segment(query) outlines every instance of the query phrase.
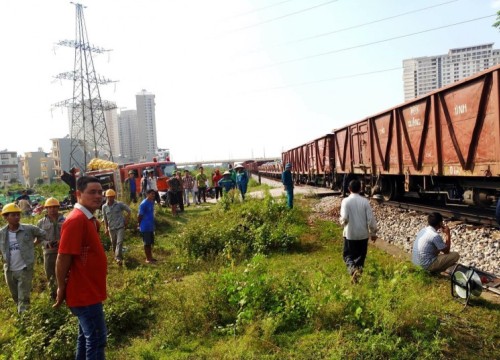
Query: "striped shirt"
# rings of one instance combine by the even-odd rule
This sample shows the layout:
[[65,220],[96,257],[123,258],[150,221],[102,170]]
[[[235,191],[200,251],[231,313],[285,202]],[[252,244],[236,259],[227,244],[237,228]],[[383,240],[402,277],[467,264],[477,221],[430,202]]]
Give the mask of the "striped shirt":
[[416,239],[413,246],[412,258],[412,262],[416,265],[421,266],[426,269],[435,261],[440,251],[446,248],[446,245],[441,236],[436,230],[433,226],[428,226],[423,229],[417,234]]

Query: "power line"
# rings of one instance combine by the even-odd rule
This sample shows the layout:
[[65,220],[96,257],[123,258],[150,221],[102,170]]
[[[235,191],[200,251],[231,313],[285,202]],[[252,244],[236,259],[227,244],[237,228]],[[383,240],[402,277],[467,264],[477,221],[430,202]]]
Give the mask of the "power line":
[[309,81],[298,83],[280,86],[270,87],[243,92],[238,93],[239,95],[244,94],[257,93],[266,91],[277,90],[294,87],[298,87],[324,82],[347,79],[369,75],[388,72],[403,69],[403,67],[399,67],[389,68],[388,69],[376,70],[368,72],[340,76],[327,78],[318,80]]
[[284,18],[302,13],[308,11],[316,9],[320,7],[328,5],[335,2],[340,1],[338,0],[331,0],[333,1],[328,1],[320,4],[303,9],[274,18],[262,21],[262,22],[257,23],[238,28],[229,31],[219,35],[219,36],[223,36],[229,34],[230,34],[251,28],[272,22],[283,19]]
[[412,36],[421,34],[446,28],[451,27],[492,17],[496,17],[498,14],[493,14],[456,23],[446,25],[438,27],[428,29],[417,32],[407,34],[362,44],[339,49],[329,51],[312,55],[302,57],[269,64],[260,66],[243,69],[233,72],[233,73],[247,72],[251,72],[263,69],[277,66],[301,61],[323,56],[355,49],[377,44],[399,39]]
[[[273,47],[280,47],[302,42],[318,38],[323,37],[342,32],[362,27],[389,20],[408,15],[426,10],[456,2],[460,0],[452,0],[446,2],[410,11],[387,17],[375,20],[368,22],[347,27],[323,33],[302,38],[274,45]],[[266,49],[262,47],[260,48],[245,52],[237,55],[244,55],[263,51]]]
[[259,8],[255,9],[245,12],[233,15],[222,19],[223,21],[247,15],[265,10],[269,8],[270,8],[295,0],[286,0],[277,3]]

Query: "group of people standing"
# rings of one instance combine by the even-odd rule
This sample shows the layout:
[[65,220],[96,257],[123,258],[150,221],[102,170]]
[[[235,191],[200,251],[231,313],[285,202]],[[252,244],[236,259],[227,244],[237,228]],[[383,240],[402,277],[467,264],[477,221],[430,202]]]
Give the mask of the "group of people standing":
[[106,328],[102,303],[106,298],[106,285],[107,259],[99,235],[100,222],[95,218],[94,212],[102,206],[102,187],[97,178],[85,176],[78,178],[76,194],[78,201],[65,219],[59,212],[60,204],[56,198],[48,198],[44,204],[47,214],[37,224],[37,226],[20,223],[22,209],[15,203],[6,204],[2,210],[2,215],[8,224],[0,230],[0,249],[3,258],[5,279],[20,314],[29,308],[35,260],[35,246],[40,243],[43,248],[45,273],[48,279],[51,295],[55,301],[53,307],[58,307],[65,301],[71,312],[78,317],[79,325],[76,358],[104,358],[104,349],[106,342]]

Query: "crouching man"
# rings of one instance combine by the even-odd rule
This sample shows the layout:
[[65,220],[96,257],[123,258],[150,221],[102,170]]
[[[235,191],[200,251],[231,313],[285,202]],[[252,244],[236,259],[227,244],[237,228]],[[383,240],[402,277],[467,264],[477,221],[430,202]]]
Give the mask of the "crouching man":
[[[457,262],[460,255],[456,252],[450,252],[451,244],[451,236],[449,227],[445,225],[441,213],[435,212],[428,215],[428,226],[420,231],[417,235],[413,247],[412,262],[416,265],[420,266],[429,271],[437,273],[445,270]],[[445,239],[444,242],[441,234],[444,234]]]

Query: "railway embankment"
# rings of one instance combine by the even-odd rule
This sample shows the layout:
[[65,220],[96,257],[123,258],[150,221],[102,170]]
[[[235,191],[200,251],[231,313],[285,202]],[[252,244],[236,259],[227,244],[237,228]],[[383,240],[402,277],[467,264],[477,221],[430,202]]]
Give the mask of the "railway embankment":
[[[497,227],[477,226],[456,221],[451,221],[447,223],[451,227],[452,239],[452,245],[451,250],[459,252],[461,264],[476,267],[482,270],[500,276],[500,231]],[[372,204],[379,227],[379,238],[390,246],[380,245],[389,253],[396,254],[398,250],[390,248],[393,246],[400,250],[406,257],[410,257],[413,245],[417,232],[427,225],[427,215],[411,210],[399,209],[372,201]],[[338,221],[339,217],[341,198],[337,196],[326,196],[321,199],[315,207],[315,211],[322,217],[334,221]],[[334,195],[331,190],[306,186],[298,186],[294,189],[296,194]],[[279,181],[261,178],[261,182],[272,187],[270,191],[273,196],[280,196],[285,193]],[[260,192],[252,196],[262,196]]]

